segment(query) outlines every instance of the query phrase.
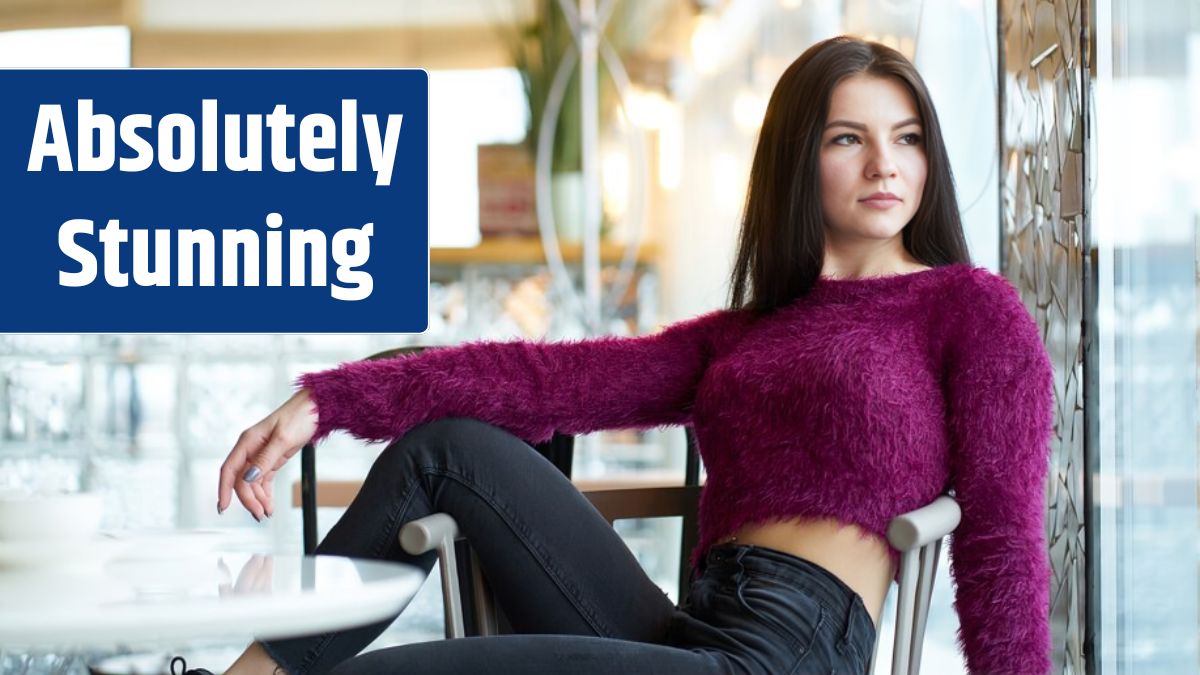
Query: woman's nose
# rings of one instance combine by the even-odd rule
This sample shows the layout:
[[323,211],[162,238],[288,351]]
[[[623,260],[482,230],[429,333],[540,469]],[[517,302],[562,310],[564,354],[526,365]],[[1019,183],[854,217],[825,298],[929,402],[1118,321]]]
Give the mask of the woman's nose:
[[895,162],[885,150],[877,150],[869,160],[866,167],[866,172],[867,178],[872,179],[883,177],[894,177],[898,171]]

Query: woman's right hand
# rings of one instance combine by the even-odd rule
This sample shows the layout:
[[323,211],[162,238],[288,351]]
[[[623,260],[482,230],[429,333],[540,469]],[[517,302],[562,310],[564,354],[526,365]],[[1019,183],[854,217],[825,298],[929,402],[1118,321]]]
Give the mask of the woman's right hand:
[[317,412],[308,389],[300,389],[285,403],[262,420],[241,433],[235,445],[223,463],[220,472],[218,496],[218,514],[229,506],[232,492],[236,492],[243,506],[258,520],[273,513],[272,496],[272,480],[276,472],[314,436],[317,426]]

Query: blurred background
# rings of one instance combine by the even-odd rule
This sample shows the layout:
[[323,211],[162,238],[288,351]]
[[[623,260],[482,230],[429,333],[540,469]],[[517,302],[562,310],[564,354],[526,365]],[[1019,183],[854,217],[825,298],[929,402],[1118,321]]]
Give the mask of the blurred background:
[[[295,376],[393,347],[521,337],[574,338],[599,334],[637,335],[723,305],[754,144],[771,87],[788,64],[815,41],[845,32],[888,44],[913,59],[932,92],[948,146],[973,261],[1007,276],[1022,292],[1056,362],[1059,407],[1047,525],[1054,568],[1055,672],[1198,672],[1196,347],[1197,231],[1200,227],[1196,119],[1200,119],[1200,2],[1182,0],[623,0],[614,2],[602,35],[595,126],[581,126],[580,75],[568,21],[550,0],[258,0],[0,0],[0,67],[207,68],[246,67],[415,67],[430,76],[430,329],[421,335],[0,335],[0,487],[103,491],[106,528],[240,528],[280,551],[301,551],[300,515],[289,499],[298,461],[277,476],[275,517],[259,525],[237,505],[219,518],[214,509],[217,469],[239,433],[288,397]],[[577,441],[573,477],[580,483],[678,484],[684,479],[684,433],[676,431],[594,433]],[[619,522],[618,530],[655,580],[677,601],[678,519]],[[922,672],[961,673],[950,581],[942,564],[934,595]],[[441,600],[432,582],[373,647],[442,638]],[[318,451],[321,479],[362,478],[378,449],[337,433]],[[553,80],[560,67],[573,75],[556,94]],[[589,193],[598,197],[598,219],[587,222]],[[321,509],[322,531],[336,521],[337,510]],[[881,635],[891,631],[890,603]]]

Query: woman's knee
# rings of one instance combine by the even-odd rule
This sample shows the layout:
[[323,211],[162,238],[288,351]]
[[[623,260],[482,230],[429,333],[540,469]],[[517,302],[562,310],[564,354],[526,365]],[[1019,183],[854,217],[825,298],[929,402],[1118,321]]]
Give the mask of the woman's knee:
[[396,459],[405,458],[409,460],[418,458],[426,462],[444,464],[443,460],[451,456],[460,461],[482,462],[501,461],[509,463],[520,460],[524,455],[537,455],[536,450],[514,435],[495,425],[470,417],[444,417],[418,425],[388,446],[384,453]]
[[409,440],[416,442],[440,441],[461,442],[477,435],[487,429],[499,429],[493,425],[471,417],[457,416],[459,417],[442,417],[415,426],[399,439],[400,441]]

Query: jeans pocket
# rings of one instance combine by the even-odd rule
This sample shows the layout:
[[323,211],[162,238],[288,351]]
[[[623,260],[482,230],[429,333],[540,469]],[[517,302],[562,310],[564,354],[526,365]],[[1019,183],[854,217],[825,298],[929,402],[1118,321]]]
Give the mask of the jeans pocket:
[[786,582],[759,575],[747,575],[741,579],[734,591],[741,606],[765,625],[789,642],[790,648],[797,656],[802,657],[810,651],[829,617],[829,610],[813,596]]
[[851,610],[855,628],[855,634],[851,636],[850,644],[851,650],[858,659],[858,663],[864,671],[876,649],[877,633],[872,618],[860,599],[856,597]]

